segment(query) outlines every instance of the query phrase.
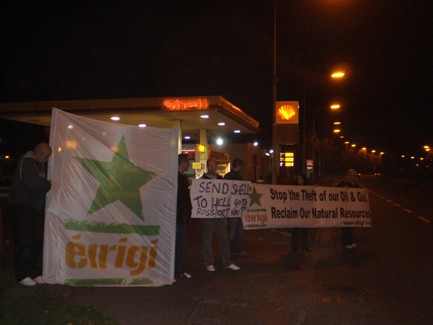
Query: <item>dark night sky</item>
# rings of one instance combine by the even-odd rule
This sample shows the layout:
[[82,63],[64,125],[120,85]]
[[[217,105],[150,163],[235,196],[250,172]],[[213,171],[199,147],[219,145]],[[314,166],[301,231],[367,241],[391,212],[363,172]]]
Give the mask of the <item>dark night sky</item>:
[[[0,102],[107,98],[222,95],[261,122],[261,142],[270,145],[272,116],[273,16],[273,4],[271,0],[229,1],[172,1],[149,5],[147,1],[53,1],[6,1],[0,13],[1,41],[1,59]],[[368,147],[395,153],[416,153],[425,144],[433,145],[432,119],[433,95],[433,26],[428,1],[354,0],[309,0],[301,1],[277,0],[277,71],[278,77],[277,100],[306,100],[308,122],[312,119],[311,111],[315,111],[318,127],[326,130],[331,118],[326,106],[334,99],[340,99],[345,107],[336,117],[343,122],[343,134],[350,140]],[[328,75],[332,66],[344,64],[351,69],[347,79],[337,84],[330,81]],[[3,122],[0,137],[8,136]]]

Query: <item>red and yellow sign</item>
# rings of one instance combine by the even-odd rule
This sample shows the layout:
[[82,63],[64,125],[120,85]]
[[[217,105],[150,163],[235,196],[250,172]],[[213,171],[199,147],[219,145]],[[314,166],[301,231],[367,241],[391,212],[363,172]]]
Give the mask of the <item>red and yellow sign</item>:
[[201,144],[196,144],[196,149],[194,149],[198,152],[202,152],[201,153],[205,152],[205,146]]
[[279,101],[281,102],[276,102],[275,113],[275,118],[276,124],[299,124],[299,102],[297,101]]
[[195,98],[193,99],[165,99],[163,102],[163,108],[164,110],[173,111],[188,111],[201,110],[205,110],[209,109],[208,99],[204,98]]

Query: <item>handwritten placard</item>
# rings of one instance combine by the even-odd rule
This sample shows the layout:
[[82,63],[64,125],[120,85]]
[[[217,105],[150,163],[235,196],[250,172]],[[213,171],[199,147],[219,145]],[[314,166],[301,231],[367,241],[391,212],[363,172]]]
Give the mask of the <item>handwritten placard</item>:
[[213,179],[193,179],[191,187],[191,202],[193,207],[192,214],[192,218],[225,218],[242,217],[247,209],[249,202],[249,197],[252,189],[250,181],[244,181]]

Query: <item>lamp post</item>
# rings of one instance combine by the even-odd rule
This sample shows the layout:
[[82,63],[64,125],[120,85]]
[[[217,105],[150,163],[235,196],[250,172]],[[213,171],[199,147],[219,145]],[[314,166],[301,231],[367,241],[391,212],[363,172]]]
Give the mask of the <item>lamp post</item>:
[[276,0],[274,0],[274,6],[273,29],[273,102],[273,106],[272,110],[273,114],[272,137],[272,144],[274,153],[272,159],[272,184],[277,184],[277,173],[279,161],[279,150],[277,150],[276,129],[276,99],[277,77],[277,62],[276,58],[277,40],[276,31],[277,33],[276,17],[276,13],[277,7]]
[[[276,116],[277,88],[277,0],[272,1],[274,5],[273,16],[273,86],[272,84],[273,92],[272,110],[273,114],[272,137],[273,156],[272,159],[272,184],[277,184],[277,174],[279,169],[280,157],[280,148],[277,142],[277,120]],[[305,175],[306,169],[306,94],[306,86],[304,82],[303,96],[302,133],[302,155],[301,160],[303,165],[302,170]],[[338,80],[344,78],[346,74],[342,69],[331,73],[331,78]],[[315,113],[313,108],[312,114],[313,124],[313,135],[311,140],[312,152],[312,158],[314,163],[314,144],[315,122]],[[313,176],[314,174],[314,166],[313,168]]]
[[[316,136],[316,113],[314,109],[312,111],[312,122],[311,135],[308,142],[312,143],[311,144],[311,158],[316,166],[315,157],[315,151],[314,140]],[[304,101],[303,124],[303,145],[302,149],[303,155],[303,163],[304,165],[303,170],[305,173],[306,155],[306,141],[305,137],[306,131],[306,120],[305,115],[306,117],[305,102],[305,84],[304,87]],[[339,81],[345,78],[346,72],[342,70],[337,70],[332,72],[329,76],[333,80]],[[337,111],[341,109],[341,104],[334,101],[328,108],[333,111]],[[319,157],[318,168],[319,166],[318,172],[319,178],[321,175],[321,161],[320,152],[321,148],[319,148]],[[313,177],[315,177],[314,168],[313,170]],[[339,131],[333,132],[337,134]]]

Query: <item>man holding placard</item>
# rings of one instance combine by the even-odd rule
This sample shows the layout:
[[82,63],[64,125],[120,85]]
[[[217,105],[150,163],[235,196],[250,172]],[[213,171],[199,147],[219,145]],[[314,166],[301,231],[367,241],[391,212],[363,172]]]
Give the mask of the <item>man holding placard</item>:
[[[233,264],[231,258],[228,239],[226,219],[224,218],[202,218],[201,221],[203,229],[203,258],[206,269],[210,272],[214,272],[215,270],[212,248],[213,233],[215,232],[218,238],[220,246],[220,251],[224,267],[228,269],[236,271],[240,269],[237,265]],[[222,179],[222,177],[217,174],[216,175],[217,165],[216,161],[212,159],[207,159],[207,172],[200,179]]]

